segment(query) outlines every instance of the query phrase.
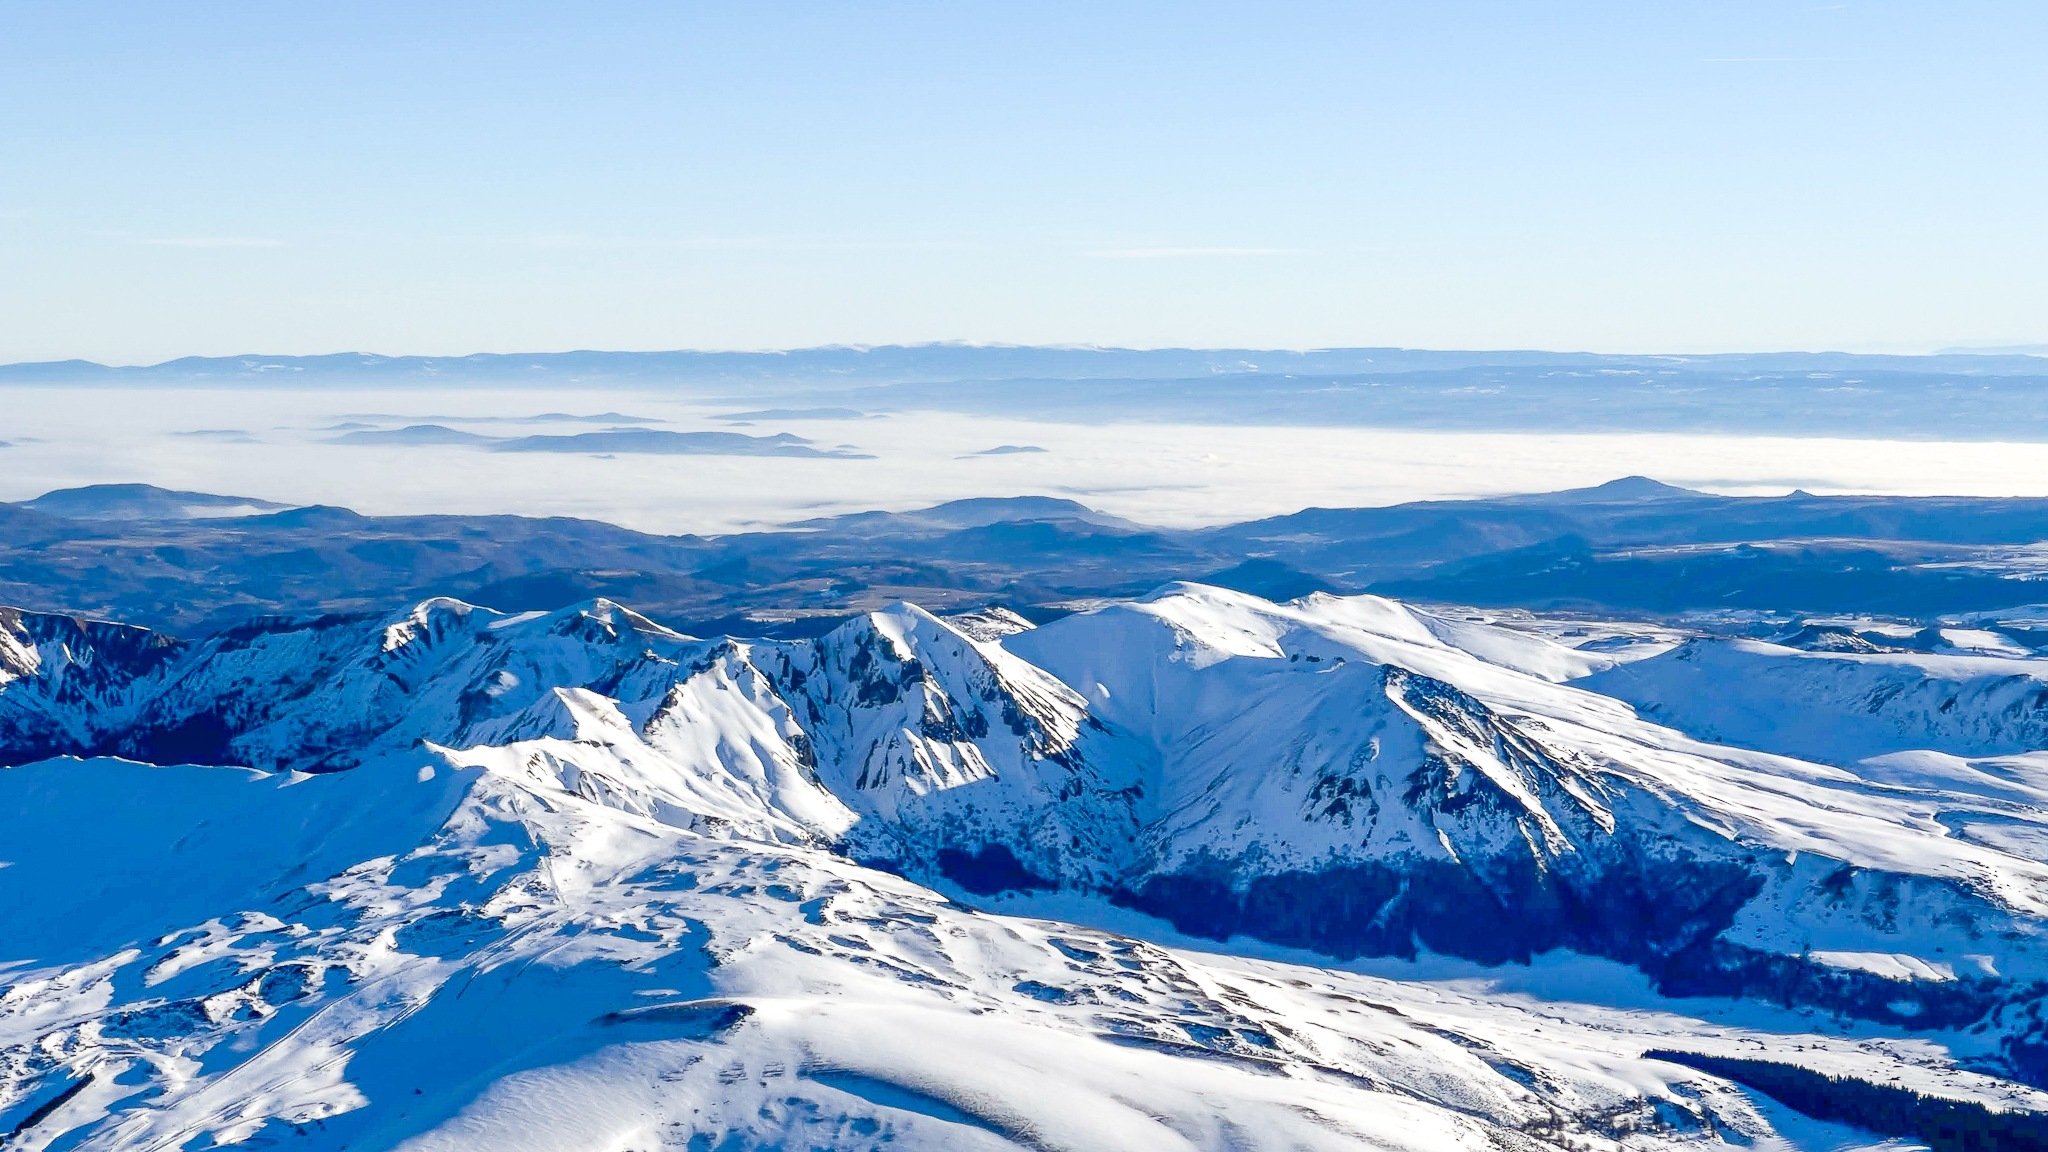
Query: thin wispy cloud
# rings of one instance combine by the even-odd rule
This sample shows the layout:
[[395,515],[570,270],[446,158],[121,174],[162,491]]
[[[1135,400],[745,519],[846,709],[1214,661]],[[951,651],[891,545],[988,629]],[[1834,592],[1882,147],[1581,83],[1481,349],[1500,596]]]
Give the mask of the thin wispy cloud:
[[139,239],[137,243],[150,246],[193,248],[261,248],[286,246],[284,241],[270,238],[250,237],[168,237]]
[[533,232],[525,233],[454,237],[458,242],[537,249],[611,251],[631,251],[653,249],[721,251],[855,252],[868,251],[952,250],[978,246],[966,241],[916,238],[846,238],[794,236],[727,236],[657,237],[602,234]]
[[1214,247],[1151,247],[1143,248],[1105,249],[1086,252],[1086,257],[1108,259],[1194,258],[1207,257],[1254,257],[1298,254],[1301,250],[1288,248]]

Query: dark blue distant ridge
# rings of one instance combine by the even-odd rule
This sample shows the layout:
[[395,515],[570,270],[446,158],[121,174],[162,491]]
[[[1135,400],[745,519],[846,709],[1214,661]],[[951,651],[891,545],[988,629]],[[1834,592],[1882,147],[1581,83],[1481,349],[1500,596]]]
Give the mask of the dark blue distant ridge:
[[558,352],[435,357],[370,355],[189,357],[149,366],[111,367],[78,360],[0,366],[0,384],[94,386],[538,388],[556,393],[577,388],[646,389],[717,405],[727,419],[874,419],[874,413],[927,411],[1079,423],[1167,423],[1304,428],[1371,427],[1487,432],[1661,433],[1922,440],[2048,442],[2048,358],[2026,354],[1869,355],[1830,351],[1672,355],[1352,348],[1297,350],[1044,347],[942,343],[909,346],[831,347],[762,352]]

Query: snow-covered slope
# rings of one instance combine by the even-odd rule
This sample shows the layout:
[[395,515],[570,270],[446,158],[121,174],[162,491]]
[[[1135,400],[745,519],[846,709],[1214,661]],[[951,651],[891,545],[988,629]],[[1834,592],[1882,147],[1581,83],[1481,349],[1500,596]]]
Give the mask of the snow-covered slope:
[[1578,685],[1629,702],[1647,717],[1707,739],[1769,750],[1838,765],[1905,749],[1930,749],[1962,756],[1995,756],[2048,748],[2048,660],[1986,655],[1942,655],[1907,652],[1806,651],[1750,640],[1696,639],[1658,657],[1588,674]]
[[[1417,1149],[1714,1147],[1768,1138],[1791,1118],[1710,1077],[1633,1054],[1657,1046],[1739,1055],[1775,1041],[1771,1034],[1665,1014],[1551,1006],[1524,998],[1187,953],[1069,925],[974,913],[908,882],[812,848],[706,837],[428,746],[314,778],[103,760],[50,760],[0,774],[0,829],[16,866],[0,870],[0,907],[10,908],[9,963],[0,1000],[0,1107],[15,1149],[261,1147],[535,1150],[688,1148]],[[1808,1037],[1804,1063],[2002,1106],[2042,1107],[2048,1097],[1961,1070],[1934,1045]],[[134,939],[49,913],[52,886],[128,911]],[[168,862],[195,885],[166,907],[149,903]]]
[[1281,607],[1222,590],[1182,587],[1019,634],[1005,643],[1083,693],[1111,726],[1135,731],[1160,752],[1143,868],[1128,879],[1123,899],[1215,939],[1238,933],[1335,954],[1410,954],[1419,946],[1497,962],[1561,946],[1627,961],[1674,988],[1815,1003],[1883,1019],[1966,1025],[2033,991],[2047,971],[2041,938],[2048,897],[2043,810],[1977,789],[1940,789],[1705,743],[1644,721],[1616,700],[1552,682],[1574,674],[1577,655],[1525,636],[1453,648],[1439,623],[1387,600],[1317,598]]
[[[23,1132],[95,1132],[81,1147],[169,1147],[300,1127],[337,1146],[652,1148],[672,1133],[735,1132],[733,1147],[862,1146],[888,1126],[906,1146],[1175,1147],[1459,1146],[1641,1128],[1659,1142],[1767,1126],[1691,1074],[1614,1055],[1610,1020],[1540,1051],[1370,1008],[1421,994],[1184,955],[1071,929],[976,916],[913,882],[949,882],[964,894],[1058,887],[1130,906],[1217,941],[1241,935],[1343,958],[1441,952],[1493,964],[1564,949],[1633,966],[1670,994],[1747,996],[1932,1036],[1970,1034],[1969,1052],[2036,1082],[2048,1077],[2038,1005],[2048,987],[2048,756],[1983,758],[1939,706],[1886,715],[1896,735],[1880,759],[1792,759],[1793,728],[1840,706],[1842,668],[1929,677],[1991,658],[1917,657],[1918,663],[1752,646],[1747,705],[1715,711],[1711,677],[1694,683],[1676,723],[1587,686],[1682,682],[1702,645],[1632,663],[1373,597],[1313,597],[1283,605],[1197,584],[1031,628],[1012,620],[948,622],[905,603],[806,642],[687,638],[609,602],[518,616],[439,599],[391,617],[261,622],[191,643],[53,616],[0,616],[0,761],[0,807],[0,1084],[15,1085],[0,1131],[77,1088]],[[1091,1100],[1052,1126],[1033,1100]]]

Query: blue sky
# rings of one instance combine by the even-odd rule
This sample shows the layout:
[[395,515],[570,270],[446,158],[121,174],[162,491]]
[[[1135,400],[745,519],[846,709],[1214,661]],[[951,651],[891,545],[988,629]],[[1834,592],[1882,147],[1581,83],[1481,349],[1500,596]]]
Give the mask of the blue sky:
[[2048,5],[2030,2],[1867,3],[835,4],[102,4],[0,3],[0,359],[158,360],[184,354],[777,347],[947,339],[1158,345],[1536,347],[1631,351],[1825,347],[1883,350],[2048,342]]

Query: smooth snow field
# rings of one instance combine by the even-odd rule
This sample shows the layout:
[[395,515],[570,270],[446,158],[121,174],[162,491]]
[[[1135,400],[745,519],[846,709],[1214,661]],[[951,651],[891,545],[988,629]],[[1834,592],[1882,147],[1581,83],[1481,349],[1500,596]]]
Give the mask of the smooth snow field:
[[[430,767],[426,756],[314,779],[262,780],[226,769],[142,767],[103,760],[46,764],[0,776],[10,793],[37,788],[46,820],[101,825],[65,864],[97,896],[149,904],[166,859],[227,912],[73,966],[11,968],[0,1030],[12,1078],[60,1061],[83,1088],[10,1147],[104,1149],[251,1147],[525,1150],[784,1149],[1446,1149],[1728,1146],[1847,1149],[1874,1142],[1634,1052],[1674,1044],[1730,1055],[1796,1050],[1802,1063],[1971,1098],[2040,1108],[2048,1098],[1956,1069],[1939,1044],[1916,1039],[1796,1033],[1645,1008],[1615,1009],[1487,990],[1483,981],[1398,980],[1165,947],[1060,922],[972,912],[920,887],[812,850],[722,843],[487,769]],[[313,855],[362,859],[283,904],[266,896]],[[9,945],[68,952],[81,938],[69,930]],[[250,822],[275,834],[248,844]]]
[[[804,408],[743,421],[715,419],[760,406],[649,391],[250,389],[0,388],[0,502],[90,483],[132,482],[296,503],[341,504],[366,514],[505,513],[590,517],[655,532],[723,532],[842,512],[919,507],[965,496],[1061,495],[1140,522],[1179,527],[1224,523],[1299,510],[1580,487],[1635,473],[1705,491],[1744,495],[1790,491],[2009,496],[2048,494],[2048,455],[2036,444],[1625,434],[1532,434],[1180,424],[1164,409],[1155,423],[1068,424],[921,411],[822,420]],[[473,443],[330,444],[353,432],[433,425],[476,436],[574,435],[614,427],[609,421],[521,420],[550,413],[586,417],[614,413],[648,421],[633,428],[802,436],[818,450],[868,454],[872,460],[585,452],[495,453]],[[1002,447],[1044,448],[1043,452],[989,452]]]
[[[60,616],[0,616],[0,748],[46,750],[0,772],[0,1126],[10,1150],[263,1148],[651,1152],[661,1149],[1403,1150],[1902,1149],[1920,1146],[1805,1116],[1734,1082],[1646,1055],[1651,1049],[1767,1061],[2005,1112],[2048,1112],[2037,1059],[2048,954],[2048,791],[2027,744],[2048,663],[2003,656],[1883,657],[1707,639],[1616,654],[1368,596],[1269,601],[1182,583],[1034,628],[1017,617],[948,621],[905,603],[811,640],[692,639],[605,601],[511,615],[440,598],[382,618],[260,621],[192,644]],[[1769,716],[1791,706],[1846,735],[1836,755],[1781,739]],[[1725,695],[1689,678],[1720,659],[1745,668]]]

